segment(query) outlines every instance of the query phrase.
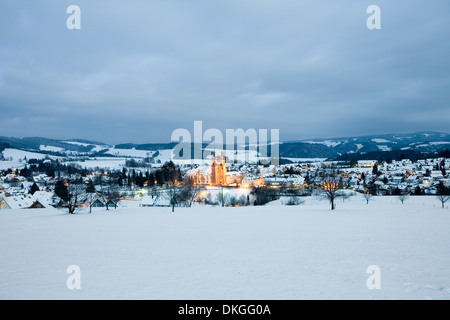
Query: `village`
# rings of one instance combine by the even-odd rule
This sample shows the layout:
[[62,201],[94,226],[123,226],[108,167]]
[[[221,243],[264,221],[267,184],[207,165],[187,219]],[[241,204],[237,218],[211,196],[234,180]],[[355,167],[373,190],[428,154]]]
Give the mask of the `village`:
[[119,171],[97,167],[93,169],[84,168],[79,164],[65,163],[60,160],[42,159],[29,159],[22,168],[9,168],[0,171],[0,209],[26,209],[51,207],[68,208],[71,214],[79,208],[103,207],[107,210],[126,204],[132,204],[141,207],[164,206],[190,206],[194,203],[209,205],[236,206],[262,205],[282,197],[289,199],[284,204],[293,205],[301,203],[300,199],[327,189],[327,177],[333,176],[335,188],[348,195],[359,193],[382,196],[419,195],[447,195],[450,188],[450,158],[440,158],[412,161],[408,159],[380,163],[374,160],[360,160],[353,163],[321,160],[305,161],[299,159],[295,162],[277,166],[252,163],[227,163],[227,158],[223,154],[211,158],[208,165],[181,164],[177,165],[172,161],[140,167],[138,162],[127,161]]

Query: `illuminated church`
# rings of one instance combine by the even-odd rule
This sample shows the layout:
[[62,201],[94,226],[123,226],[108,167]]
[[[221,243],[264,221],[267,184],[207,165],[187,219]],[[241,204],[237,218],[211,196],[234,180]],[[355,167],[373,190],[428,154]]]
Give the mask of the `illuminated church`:
[[187,172],[187,175],[193,180],[194,184],[199,185],[224,186],[228,185],[227,174],[227,170],[225,162],[225,157],[222,152],[221,156],[213,156],[211,166],[200,166]]
[[211,184],[214,185],[227,185],[227,171],[225,163],[225,158],[222,153],[220,157],[213,157],[211,168]]

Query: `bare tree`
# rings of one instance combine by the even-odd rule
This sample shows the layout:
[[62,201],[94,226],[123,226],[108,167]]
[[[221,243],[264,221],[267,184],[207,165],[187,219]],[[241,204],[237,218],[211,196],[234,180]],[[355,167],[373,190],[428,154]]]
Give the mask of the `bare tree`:
[[193,202],[194,202],[200,193],[201,192],[206,190],[207,189],[203,186],[199,186],[194,184],[192,180],[193,179],[187,178],[179,193],[179,201],[186,203],[187,207],[191,207]]
[[435,197],[441,202],[442,206],[443,209],[445,204],[445,203],[450,200],[450,196],[448,195],[439,195]]
[[409,193],[405,193],[398,196],[399,201],[400,200],[403,205],[405,200],[406,201],[409,197]]
[[86,195],[86,200],[88,201],[89,205],[89,213],[92,213],[92,206],[93,206],[95,201],[98,197],[97,193],[93,193],[87,192]]
[[66,205],[70,214],[73,214],[77,212],[84,197],[83,196],[85,192],[85,186],[79,183],[75,183],[68,186],[68,200],[66,201]]
[[171,183],[171,184],[168,185],[166,190],[170,201],[171,208],[173,213],[174,211],[175,206],[179,204],[180,202],[182,190],[180,187],[178,187]]
[[238,202],[238,200],[236,196],[232,195],[233,196],[228,197],[227,202],[230,206],[236,206]]
[[364,199],[366,200],[366,204],[368,204],[372,197],[372,195],[368,192],[367,192],[363,194]]
[[352,197],[353,195],[353,194],[346,192],[340,192],[338,196],[342,199],[342,203],[343,202],[348,199]]
[[124,195],[120,192],[120,187],[118,183],[118,180],[111,177],[109,177],[109,178],[106,182],[106,183],[103,194],[106,204],[106,210],[109,210],[109,206],[112,205],[114,206],[114,209],[116,209],[118,203]]
[[245,195],[241,195],[238,200],[237,205],[242,206],[246,206],[247,204],[247,197]]
[[89,213],[92,213],[92,207],[95,201],[98,197],[98,194],[92,181],[93,180],[89,180],[86,190],[85,189],[86,195],[86,201],[88,201],[89,205]]
[[321,188],[323,197],[327,199],[330,203],[331,207],[331,210],[335,210],[335,202],[336,198],[340,195],[340,177],[333,173],[328,174],[324,175],[324,179],[323,179]]

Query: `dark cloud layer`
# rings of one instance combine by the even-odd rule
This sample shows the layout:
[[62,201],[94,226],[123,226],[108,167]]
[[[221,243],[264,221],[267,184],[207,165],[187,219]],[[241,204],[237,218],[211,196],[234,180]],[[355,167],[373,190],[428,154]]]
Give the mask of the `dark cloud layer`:
[[[427,130],[448,131],[450,87],[450,5],[448,1],[335,1],[329,0],[299,1],[216,0],[129,1],[118,3],[110,1],[0,1],[0,136],[42,136],[60,138],[76,137],[115,143],[130,141],[137,142],[166,142],[175,128],[192,129],[194,120],[203,120],[205,128],[279,128],[282,140]],[[71,31],[66,28],[66,9],[71,3],[81,6],[82,29]],[[382,30],[367,30],[366,25],[366,9],[372,3],[381,7]]]

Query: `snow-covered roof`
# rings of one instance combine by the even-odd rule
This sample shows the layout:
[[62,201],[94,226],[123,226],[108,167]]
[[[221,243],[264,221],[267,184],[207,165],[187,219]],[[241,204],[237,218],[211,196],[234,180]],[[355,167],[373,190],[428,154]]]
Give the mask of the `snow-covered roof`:
[[206,175],[210,175],[211,173],[211,167],[209,166],[200,166],[198,167],[190,170],[185,174],[190,175],[195,175],[201,173],[199,174]]
[[30,207],[34,203],[36,202],[36,199],[32,196],[28,194],[20,194],[16,195],[8,196],[4,195],[0,195],[1,198],[3,198],[11,209],[21,209]]
[[53,203],[54,205],[54,197],[53,199],[54,194],[53,192],[41,191],[36,191],[33,195],[34,198],[45,207],[50,207]]
[[159,196],[153,196],[153,197],[148,195],[143,197],[140,203],[141,206],[170,206],[171,204],[170,198],[168,195],[164,194],[163,194]]

